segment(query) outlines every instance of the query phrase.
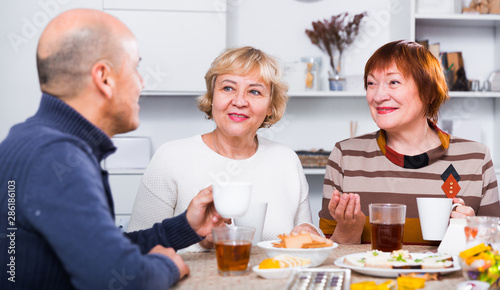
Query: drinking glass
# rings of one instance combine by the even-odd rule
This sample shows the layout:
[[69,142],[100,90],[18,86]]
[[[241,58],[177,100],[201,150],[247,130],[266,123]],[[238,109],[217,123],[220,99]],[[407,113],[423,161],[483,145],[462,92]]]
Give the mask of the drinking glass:
[[369,204],[369,217],[371,229],[371,239],[372,249],[386,252],[390,252],[402,249],[402,244],[404,227],[406,215],[406,205],[400,204],[377,203],[373,204]]
[[212,233],[215,244],[215,249],[219,275],[224,276],[242,275],[247,273],[248,269],[253,236],[256,228],[244,226],[223,226],[223,227],[212,228]]

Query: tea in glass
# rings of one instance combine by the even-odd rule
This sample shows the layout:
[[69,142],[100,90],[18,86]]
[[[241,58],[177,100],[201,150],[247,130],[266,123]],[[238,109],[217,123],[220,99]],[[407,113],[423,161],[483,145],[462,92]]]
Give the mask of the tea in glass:
[[371,228],[371,239],[372,249],[386,252],[390,252],[402,249],[403,234],[406,215],[406,205],[398,204],[384,204],[378,203],[378,204],[369,204],[369,217]]
[[391,224],[375,223],[371,223],[371,229],[372,249],[381,251],[386,252],[390,252],[402,249],[402,242],[403,236],[404,224]]
[[218,268],[219,272],[245,272],[247,269],[250,257],[250,252],[252,243],[247,241],[219,241],[215,243],[215,249],[217,260]]
[[255,227],[241,226],[224,226],[211,229],[215,245],[215,249],[219,274],[223,276],[240,275],[247,273],[250,257],[252,242],[255,231]]

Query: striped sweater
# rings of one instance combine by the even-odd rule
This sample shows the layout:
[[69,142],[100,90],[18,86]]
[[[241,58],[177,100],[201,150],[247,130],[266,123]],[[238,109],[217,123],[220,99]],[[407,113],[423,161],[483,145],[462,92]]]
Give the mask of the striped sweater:
[[[330,235],[334,232],[336,224],[328,210],[328,204],[334,189],[347,193],[359,193],[361,200],[361,209],[367,218],[362,235],[362,243],[370,243],[370,229],[368,219],[368,204],[373,203],[401,203],[407,205],[407,211],[403,243],[408,244],[436,244],[436,242],[423,241],[419,220],[416,201],[416,197],[447,197],[451,183],[457,193],[456,197],[462,198],[468,206],[472,207],[477,215],[488,216],[500,216],[500,207],[497,182],[494,169],[489,150],[485,145],[445,134],[449,142],[426,152],[426,165],[419,168],[406,168],[396,162],[387,152],[383,153],[382,148],[387,150],[388,146],[382,147],[384,131],[379,131],[339,142],[335,146],[329,158],[326,170],[323,189],[323,202],[322,209],[319,213],[320,221],[320,227],[326,235]],[[448,178],[458,182],[459,188],[452,182]],[[409,160],[404,156],[405,164]]]

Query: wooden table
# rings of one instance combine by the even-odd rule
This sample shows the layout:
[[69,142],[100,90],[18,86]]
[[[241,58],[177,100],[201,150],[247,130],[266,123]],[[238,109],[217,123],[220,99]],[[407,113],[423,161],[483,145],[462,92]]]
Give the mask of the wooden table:
[[[241,276],[235,276],[223,277],[218,274],[215,253],[212,249],[212,251],[203,253],[183,253],[181,255],[186,263],[190,268],[190,275],[179,282],[171,289],[250,289],[254,290],[267,289],[282,289],[287,285],[288,279],[264,279],[259,276],[250,270],[248,274]],[[338,268],[333,264],[336,259],[345,255],[355,253],[364,252],[371,249],[371,245],[366,244],[362,245],[339,245],[339,247],[333,250],[327,260],[318,268]],[[437,289],[441,290],[450,289],[456,289],[456,285],[465,280],[460,270],[442,276],[441,281],[427,281],[425,289]],[[395,280],[395,278],[379,278],[360,274],[353,271],[351,274],[351,284],[363,281],[374,281],[379,284],[389,279]],[[253,247],[250,260],[251,267],[260,263],[266,256],[264,251],[258,247]],[[435,251],[437,247],[425,246],[416,246],[406,245],[402,248],[412,253],[417,253]]]

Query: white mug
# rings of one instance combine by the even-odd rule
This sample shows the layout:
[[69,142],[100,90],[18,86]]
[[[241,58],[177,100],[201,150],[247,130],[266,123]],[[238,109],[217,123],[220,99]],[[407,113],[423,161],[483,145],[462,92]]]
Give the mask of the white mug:
[[246,214],[242,217],[234,218],[234,224],[237,226],[250,226],[256,229],[252,243],[255,245],[261,241],[264,224],[267,210],[268,202],[254,202],[256,203],[251,203],[249,209]]
[[251,199],[252,183],[234,182],[232,183],[213,183],[213,194],[214,204],[217,211],[223,218],[232,218],[241,217],[247,213],[250,203]]
[[461,205],[457,203],[453,204],[453,199],[449,198],[417,198],[417,205],[423,239],[431,241],[439,241],[443,239],[449,224],[450,216],[451,212],[455,207]]

